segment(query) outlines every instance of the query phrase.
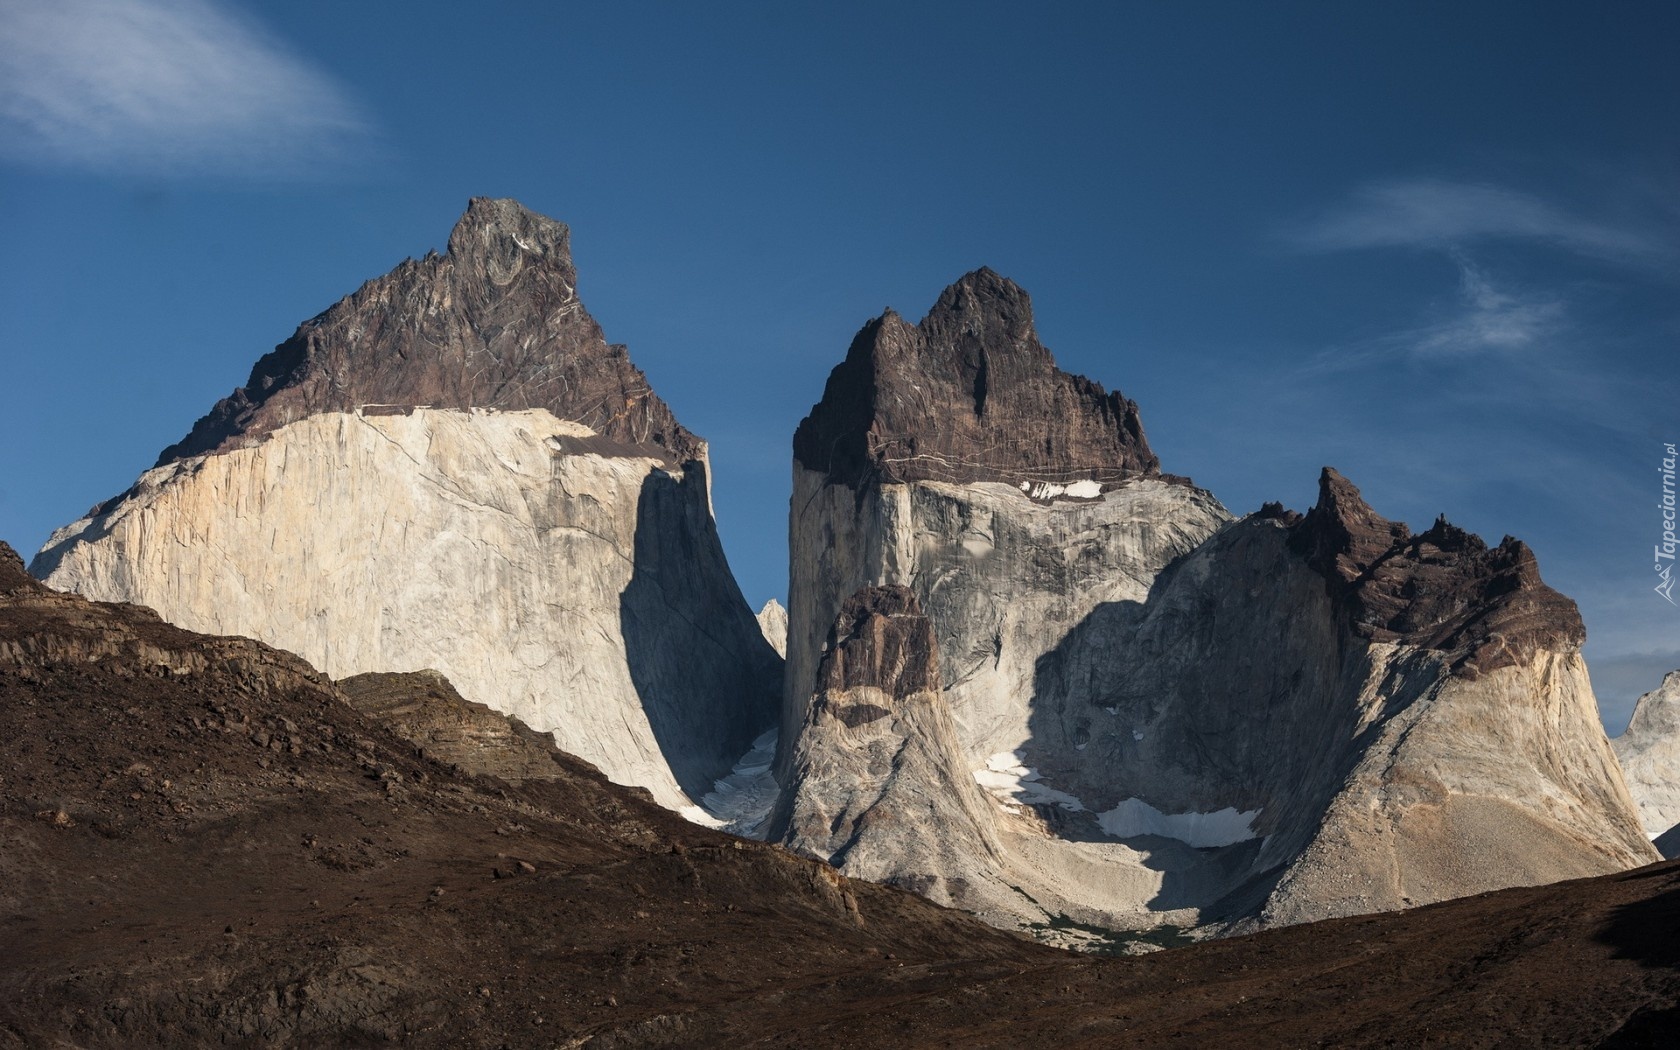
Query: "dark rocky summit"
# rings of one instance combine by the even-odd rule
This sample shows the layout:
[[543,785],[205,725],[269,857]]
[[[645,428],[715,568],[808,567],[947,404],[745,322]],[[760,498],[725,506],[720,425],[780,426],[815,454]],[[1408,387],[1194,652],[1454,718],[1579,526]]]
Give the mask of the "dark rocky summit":
[[1321,473],[1317,506],[1292,526],[1291,544],[1328,582],[1354,635],[1370,641],[1403,643],[1450,654],[1454,671],[1469,678],[1522,661],[1540,649],[1565,650],[1581,646],[1586,634],[1574,602],[1542,583],[1534,553],[1520,540],[1507,536],[1496,548],[1440,517],[1429,530],[1413,536],[1405,524],[1380,518],[1363,500],[1357,487],[1328,466]]
[[740,594],[716,532],[705,444],[678,424],[619,346],[610,346],[577,297],[567,227],[506,200],[475,199],[451,232],[447,254],[407,261],[318,316],[255,365],[249,384],[221,402],[126,491],[56,532],[31,564],[39,579],[90,598],[142,604],[189,630],[252,637],[300,655],[336,679],[372,672],[437,668],[470,700],[509,711],[622,782],[647,787],[666,806],[696,805],[775,720],[781,665]]
[[1117,482],[1131,477],[1159,475],[1159,464],[1144,435],[1136,404],[1088,379],[1060,371],[1035,332],[1030,298],[1018,285],[988,269],[980,269],[948,287],[921,323],[913,326],[891,310],[863,327],[854,339],[844,361],[831,372],[822,399],[799,426],[793,443],[796,462],[855,488],[869,477],[884,481]]
[[613,443],[680,463],[696,457],[700,442],[679,424],[620,345],[609,345],[578,297],[567,227],[507,199],[474,198],[449,237],[447,253],[408,260],[300,326],[295,334],[257,362],[245,386],[216,404],[182,441],[162,451],[158,465],[251,442],[292,421],[322,412],[397,411],[408,408],[548,409],[558,418],[582,422],[607,440],[593,451],[609,451]]

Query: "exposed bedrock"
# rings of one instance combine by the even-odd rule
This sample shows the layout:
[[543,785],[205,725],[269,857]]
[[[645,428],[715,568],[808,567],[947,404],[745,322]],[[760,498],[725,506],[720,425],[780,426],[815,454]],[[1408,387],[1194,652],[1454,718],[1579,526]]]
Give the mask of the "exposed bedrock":
[[831,630],[819,671],[819,685],[794,749],[792,780],[800,790],[783,793],[769,833],[796,851],[828,861],[851,876],[902,885],[942,903],[980,910],[990,899],[1008,895],[1007,887],[995,885],[1002,861],[982,794],[961,755],[940,683],[935,642],[930,624],[909,588],[893,585],[860,590],[848,598]]
[[1666,858],[1680,857],[1680,670],[1668,673],[1658,688],[1640,697],[1626,731],[1613,741],[1643,826]]
[[52,536],[31,569],[52,585],[98,599],[142,603],[191,631],[250,636],[301,655],[332,676],[437,669],[468,699],[518,717],[621,782],[649,788],[661,803],[680,808],[699,801],[774,720],[780,667],[728,569],[712,519],[705,445],[678,425],[621,348],[608,345],[578,299],[565,227],[506,201],[474,200],[451,236],[449,254],[407,262],[335,305],[258,363],[247,386],[222,401],[127,492]]
[[[1131,401],[1059,371],[1033,333],[1026,293],[986,270],[954,284],[918,326],[889,313],[862,330],[795,438],[788,645],[779,773],[789,795],[782,812],[846,813],[838,828],[870,826],[855,797],[815,771],[847,739],[826,720],[825,663],[842,639],[843,604],[862,589],[897,584],[913,595],[932,632],[939,680],[955,740],[924,744],[931,753],[959,755],[987,795],[982,827],[962,834],[988,844],[933,872],[925,855],[869,876],[903,880],[955,901],[952,885],[1005,887],[1004,896],[965,904],[1004,924],[1275,923],[1398,907],[1494,888],[1612,871],[1654,859],[1602,730],[1578,650],[1584,636],[1574,604],[1542,583],[1532,552],[1512,538],[1493,548],[1442,520],[1420,535],[1373,512],[1347,480],[1326,469],[1317,504],[1305,517],[1272,505],[1236,522],[1209,493],[1159,471]],[[848,841],[795,827],[788,841],[845,865]],[[894,721],[893,748],[914,751],[903,732],[936,730]],[[914,793],[900,774],[894,796]]]

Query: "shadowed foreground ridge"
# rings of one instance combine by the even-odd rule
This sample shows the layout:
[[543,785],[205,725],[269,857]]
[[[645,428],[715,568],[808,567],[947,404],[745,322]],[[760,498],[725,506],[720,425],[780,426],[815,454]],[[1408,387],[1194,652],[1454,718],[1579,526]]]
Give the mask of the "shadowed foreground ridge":
[[[821,865],[687,824],[569,757],[549,751],[559,776],[513,785],[418,757],[415,747],[349,707],[335,685],[289,654],[243,639],[190,635],[133,606],[95,604],[34,584],[11,549],[0,545],[0,899],[0,1046],[400,1045],[430,1047],[1023,1046],[1392,1045],[1398,1031],[1441,1045],[1659,1045],[1680,999],[1674,932],[1680,928],[1680,866],[1491,894],[1400,914],[1335,920],[1120,961],[1069,955],[1020,941],[904,893],[846,879]],[[378,682],[377,703],[412,713],[416,702],[446,714],[450,691],[418,675]]]

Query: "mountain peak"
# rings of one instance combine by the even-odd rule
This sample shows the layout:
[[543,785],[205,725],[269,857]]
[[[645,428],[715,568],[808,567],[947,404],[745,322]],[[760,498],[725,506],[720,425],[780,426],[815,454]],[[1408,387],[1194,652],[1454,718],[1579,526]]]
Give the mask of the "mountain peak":
[[844,361],[831,372],[822,398],[796,431],[794,449],[799,464],[855,487],[874,477],[887,482],[930,480],[953,482],[1002,481],[1032,492],[1084,482],[1106,487],[1134,477],[1159,475],[1159,463],[1145,439],[1136,404],[1084,377],[1062,372],[1036,335],[1030,296],[1014,282],[983,267],[964,276],[944,290],[921,323],[912,326],[890,309],[864,326],[854,338]]
[[416,408],[546,409],[559,418],[579,422],[634,452],[681,463],[701,455],[702,443],[679,424],[620,346],[610,345],[577,296],[567,227],[508,199],[473,198],[450,235],[447,254],[406,261],[300,326],[292,337],[257,362],[246,384],[213,407],[181,442],[163,451],[158,463],[244,446],[295,420],[323,412],[404,411]]
[[532,211],[513,199],[476,197],[469,200],[467,209],[451,231],[446,253],[460,263],[467,260],[506,259],[522,256],[553,260],[570,269],[571,263],[568,226]]
[[1574,603],[1542,582],[1533,550],[1509,535],[1495,548],[1440,516],[1426,532],[1414,535],[1404,523],[1388,521],[1370,508],[1355,485],[1330,466],[1321,472],[1318,503],[1291,530],[1291,545],[1327,580],[1357,636],[1379,642],[1402,642],[1451,654],[1455,669],[1468,677],[1506,665],[1537,648],[1578,648],[1586,635]]

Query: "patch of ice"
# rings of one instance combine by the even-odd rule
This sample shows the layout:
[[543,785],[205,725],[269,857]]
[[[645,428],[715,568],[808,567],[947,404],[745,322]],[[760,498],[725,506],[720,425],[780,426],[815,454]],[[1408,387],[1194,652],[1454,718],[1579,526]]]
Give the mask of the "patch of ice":
[[1059,496],[1066,496],[1079,499],[1095,499],[1100,497],[1102,492],[1101,483],[1094,480],[1083,480],[1064,485],[1048,482],[1020,482],[1020,489],[1033,500],[1049,500]]
[[976,782],[999,802],[1006,811],[1016,813],[1022,805],[1056,805],[1065,810],[1076,812],[1086,809],[1081,801],[1068,793],[1057,790],[1044,783],[1038,771],[1021,763],[1025,756],[1025,751],[1006,751],[994,754],[988,758],[986,768],[972,772]]
[[714,782],[713,789],[701,799],[701,805],[684,807],[679,812],[685,819],[747,838],[763,838],[765,823],[776,803],[779,787],[772,772],[779,733],[772,728],[754,740],[751,748],[734,766],[728,775]]
[[1142,741],[1145,737],[1144,732],[1138,728],[1134,728],[1132,731],[1132,736],[1135,741]]
[[1111,810],[1098,814],[1098,821],[1103,830],[1119,838],[1147,835],[1154,835],[1173,838],[1198,848],[1226,846],[1258,837],[1251,826],[1262,810],[1239,812],[1232,806],[1209,813],[1188,812],[1175,814],[1164,813],[1140,799],[1130,797]]

